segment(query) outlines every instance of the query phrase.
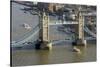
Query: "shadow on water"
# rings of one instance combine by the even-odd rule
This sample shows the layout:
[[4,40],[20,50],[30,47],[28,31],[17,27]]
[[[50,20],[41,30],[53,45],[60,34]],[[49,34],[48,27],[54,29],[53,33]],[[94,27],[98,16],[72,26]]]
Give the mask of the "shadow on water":
[[34,49],[34,45],[27,45],[20,47],[21,46],[17,47],[11,47],[13,51],[18,50],[30,50]]

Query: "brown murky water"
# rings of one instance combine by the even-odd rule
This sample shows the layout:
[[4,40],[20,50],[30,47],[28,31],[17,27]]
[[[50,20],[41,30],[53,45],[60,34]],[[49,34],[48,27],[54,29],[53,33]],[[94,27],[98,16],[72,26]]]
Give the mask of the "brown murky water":
[[96,45],[94,44],[88,44],[87,47],[79,46],[78,47],[81,51],[81,53],[73,52],[72,50],[72,46],[67,44],[63,45],[65,44],[61,45],[54,45],[52,50],[51,51],[45,50],[35,50],[34,48],[32,49],[26,49],[22,48],[24,49],[20,48],[19,50],[13,50],[12,53],[12,62],[13,66],[20,66],[35,65],[50,64],[67,63],[82,62],[96,61]]

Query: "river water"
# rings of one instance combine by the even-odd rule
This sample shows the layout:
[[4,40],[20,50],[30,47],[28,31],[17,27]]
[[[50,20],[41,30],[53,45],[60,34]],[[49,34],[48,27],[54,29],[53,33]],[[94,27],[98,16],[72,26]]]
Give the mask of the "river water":
[[54,64],[65,63],[69,63],[84,62],[89,62],[96,61],[96,45],[94,44],[88,44],[87,47],[80,46],[76,47],[79,48],[81,51],[81,53],[74,52],[72,51],[72,47],[69,43],[68,45],[67,42],[62,42],[64,43],[61,43],[54,45],[52,50],[51,51],[45,50],[35,50],[34,47],[30,46],[25,48],[26,47],[22,48],[18,48],[12,51],[12,65],[15,66],[20,66],[35,65],[50,64]]
[[[51,51],[45,50],[35,50],[33,45],[28,45],[21,48],[13,48],[12,53],[12,65],[15,66],[22,66],[35,65],[50,64],[66,63],[70,63],[83,62],[96,61],[96,43],[93,43],[89,42],[86,47],[81,46],[77,46],[77,49],[78,47],[81,51],[81,53],[73,52],[73,48],[70,42],[65,41],[63,42],[57,43],[53,45],[53,49]],[[12,3],[12,33],[11,31],[12,35],[12,40],[15,41],[21,38],[23,35],[24,34],[30,31],[25,29],[22,26],[23,23],[27,23],[32,27],[34,27],[39,23],[35,21],[39,21],[38,20],[37,16],[29,15],[31,14],[27,13],[25,14],[21,9],[25,7],[25,6],[14,3]],[[57,28],[56,26],[52,26],[50,30],[51,30],[53,31],[49,33],[54,36],[50,37],[53,38],[51,37],[55,38],[58,37],[58,36],[60,37],[64,37],[62,38],[67,37],[68,39],[68,36],[63,33],[56,31],[58,30],[53,30]],[[60,34],[55,36],[56,33],[58,33]],[[37,36],[36,40],[38,38]]]

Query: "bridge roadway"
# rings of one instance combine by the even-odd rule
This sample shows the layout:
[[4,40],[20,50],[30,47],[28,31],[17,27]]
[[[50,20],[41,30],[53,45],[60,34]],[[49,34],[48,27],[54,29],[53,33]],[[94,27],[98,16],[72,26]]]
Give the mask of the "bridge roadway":
[[51,21],[53,22],[48,24],[51,25],[57,25],[68,24],[78,24],[78,22],[74,21],[63,21],[65,22],[57,21]]
[[[49,22],[52,22],[48,24],[51,25],[55,25],[68,24],[78,24],[78,22],[76,21],[65,21],[63,22],[59,20],[60,21],[53,20]],[[96,22],[92,23],[84,23],[87,25],[91,24],[96,25]]]

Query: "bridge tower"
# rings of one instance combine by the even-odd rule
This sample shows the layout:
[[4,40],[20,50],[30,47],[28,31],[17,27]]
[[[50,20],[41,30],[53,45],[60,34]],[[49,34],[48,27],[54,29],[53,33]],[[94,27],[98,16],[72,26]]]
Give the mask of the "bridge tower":
[[39,44],[40,49],[46,49],[51,50],[52,49],[52,45],[49,40],[49,16],[44,12],[42,12],[39,16],[39,21],[40,19],[39,24],[40,29],[39,33],[39,37],[40,45]]
[[78,28],[79,32],[78,30],[79,36],[78,38],[84,40],[84,17],[82,15],[81,10],[79,13],[79,17]]
[[77,45],[84,45],[85,47],[86,43],[86,40],[84,38],[84,16],[83,16],[81,11],[79,10],[78,18],[79,16],[78,25],[78,34]]
[[48,17],[44,11],[42,21],[42,39],[44,42],[48,42],[49,40],[49,24],[48,26],[49,20],[49,15]]

